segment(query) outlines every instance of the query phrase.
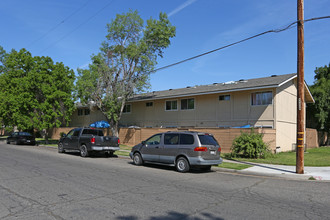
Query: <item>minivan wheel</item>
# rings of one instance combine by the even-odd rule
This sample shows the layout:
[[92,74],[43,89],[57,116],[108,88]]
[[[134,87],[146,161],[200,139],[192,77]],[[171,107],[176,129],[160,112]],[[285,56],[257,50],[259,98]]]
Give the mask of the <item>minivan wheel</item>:
[[133,156],[133,163],[138,166],[142,165],[143,163],[143,161],[141,155],[139,153],[135,153]]
[[80,148],[80,153],[81,157],[88,157],[89,155],[88,149],[87,149],[86,145],[82,145]]
[[58,148],[58,153],[64,153],[65,151],[62,143],[59,143]]
[[182,157],[181,157],[177,159],[176,164],[176,168],[178,172],[184,173],[189,171],[190,167],[189,163],[186,158]]

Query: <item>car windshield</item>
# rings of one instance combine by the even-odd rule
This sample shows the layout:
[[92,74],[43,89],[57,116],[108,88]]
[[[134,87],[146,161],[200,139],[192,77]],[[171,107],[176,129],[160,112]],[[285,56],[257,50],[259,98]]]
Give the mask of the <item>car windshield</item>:
[[26,132],[19,132],[19,134],[17,135],[22,136],[32,136],[30,133]]
[[206,134],[204,135],[198,135],[199,138],[202,145],[218,145],[218,144],[214,137],[210,135],[206,135]]

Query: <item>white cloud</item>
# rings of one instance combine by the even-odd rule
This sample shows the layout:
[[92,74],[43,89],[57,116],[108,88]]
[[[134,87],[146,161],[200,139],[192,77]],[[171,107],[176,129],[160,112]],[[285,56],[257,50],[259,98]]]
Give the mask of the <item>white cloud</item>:
[[187,0],[187,1],[183,3],[183,4],[176,8],[168,14],[168,17],[170,17],[176,14],[193,3],[198,0]]

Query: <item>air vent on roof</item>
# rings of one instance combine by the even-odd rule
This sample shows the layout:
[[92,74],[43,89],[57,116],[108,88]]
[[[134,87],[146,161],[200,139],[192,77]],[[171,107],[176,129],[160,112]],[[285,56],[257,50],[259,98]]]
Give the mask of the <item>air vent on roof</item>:
[[277,77],[277,75],[271,75],[271,77]]
[[191,86],[187,86],[186,88],[191,88]]
[[169,89],[169,91],[173,90],[174,89]]
[[217,85],[219,83],[213,83],[213,85]]
[[244,83],[248,81],[244,79],[240,79],[239,82]]

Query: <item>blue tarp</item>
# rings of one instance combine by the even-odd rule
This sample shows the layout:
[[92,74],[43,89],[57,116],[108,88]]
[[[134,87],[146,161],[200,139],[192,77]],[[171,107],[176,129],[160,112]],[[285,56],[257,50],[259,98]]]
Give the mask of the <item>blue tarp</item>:
[[251,126],[249,125],[243,125],[245,126],[233,127],[234,128],[251,128]]
[[89,125],[90,127],[101,128],[109,128],[110,126],[108,122],[103,120],[102,121],[98,121],[93,123]]

